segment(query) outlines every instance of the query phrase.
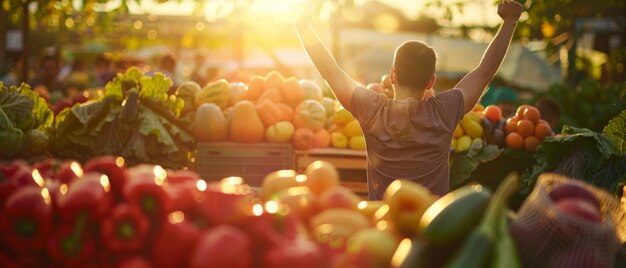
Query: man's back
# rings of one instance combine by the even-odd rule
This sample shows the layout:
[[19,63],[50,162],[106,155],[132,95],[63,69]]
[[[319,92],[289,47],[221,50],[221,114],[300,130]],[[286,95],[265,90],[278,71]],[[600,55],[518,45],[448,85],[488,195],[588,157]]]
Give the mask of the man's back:
[[394,179],[409,179],[422,184],[431,190],[434,194],[443,195],[449,190],[449,168],[448,163],[449,147],[455,127],[463,115],[463,96],[459,90],[450,90],[424,101],[419,101],[413,98],[409,98],[402,100],[389,100],[385,96],[363,88],[356,88],[352,100],[352,113],[361,125],[365,136],[367,147],[367,160],[369,200],[380,200],[386,188]]

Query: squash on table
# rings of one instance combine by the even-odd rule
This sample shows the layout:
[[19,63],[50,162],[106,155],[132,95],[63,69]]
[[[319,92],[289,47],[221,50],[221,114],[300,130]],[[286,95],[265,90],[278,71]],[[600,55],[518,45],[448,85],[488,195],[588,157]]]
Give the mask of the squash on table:
[[224,79],[219,80],[215,81],[208,84],[200,90],[195,99],[195,104],[198,106],[204,103],[214,103],[218,105],[222,110],[227,106],[229,102],[230,92],[230,83]]
[[313,131],[307,128],[299,128],[294,132],[293,139],[292,141],[295,149],[302,150],[308,150],[312,148],[313,148],[315,136]]
[[256,105],[257,112],[260,118],[264,125],[264,126],[268,127],[282,120],[282,113],[280,109],[270,100],[267,99],[260,103]]
[[285,79],[282,74],[276,71],[271,71],[266,75],[265,80],[265,84],[264,89],[275,89],[280,90]]
[[276,106],[280,109],[282,114],[282,118],[281,121],[287,121],[291,122],[293,119],[294,110],[289,106],[283,103],[276,103]]
[[322,101],[323,95],[322,89],[321,86],[312,80],[304,79],[300,79],[298,83],[304,91],[304,99],[312,99],[318,101]]
[[291,122],[285,121],[281,121],[267,128],[266,133],[266,139],[270,142],[289,142],[292,138],[294,134],[295,128]]
[[316,101],[312,100],[305,100],[296,108],[293,121],[296,128],[302,128],[304,127],[309,128],[314,131],[316,131],[324,128],[327,116],[326,110],[322,104]]
[[236,142],[251,143],[263,141],[265,130],[263,123],[257,113],[256,108],[252,102],[244,100],[236,104],[229,113],[229,124],[230,140]]
[[283,102],[291,106],[291,107],[295,107],[303,101],[305,96],[305,91],[300,85],[295,77],[290,77],[283,82],[281,89],[281,94],[283,98]]
[[265,79],[262,77],[257,75],[253,75],[250,79],[248,83],[248,87],[247,90],[244,95],[244,99],[253,101],[257,100],[262,93],[263,93],[265,84]]
[[260,95],[256,102],[257,104],[261,103],[265,100],[270,100],[275,103],[281,103],[282,101],[282,97],[280,92],[276,89],[267,89]]
[[198,106],[195,117],[193,127],[194,134],[197,140],[203,142],[218,142],[226,140],[228,133],[228,123],[226,118],[220,107],[213,103],[205,103]]

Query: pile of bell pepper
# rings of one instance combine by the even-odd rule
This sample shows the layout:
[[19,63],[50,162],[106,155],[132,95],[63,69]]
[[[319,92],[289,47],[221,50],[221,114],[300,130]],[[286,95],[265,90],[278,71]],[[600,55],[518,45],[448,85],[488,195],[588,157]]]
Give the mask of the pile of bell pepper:
[[75,161],[51,159],[30,164],[20,160],[0,165],[0,267],[304,267],[326,267],[329,251],[308,238],[300,218],[294,213],[275,209],[263,204],[258,194],[239,177],[229,177],[220,181],[206,182],[194,172],[187,170],[166,170],[159,166],[144,164],[127,168],[123,157],[103,156],[80,163]]

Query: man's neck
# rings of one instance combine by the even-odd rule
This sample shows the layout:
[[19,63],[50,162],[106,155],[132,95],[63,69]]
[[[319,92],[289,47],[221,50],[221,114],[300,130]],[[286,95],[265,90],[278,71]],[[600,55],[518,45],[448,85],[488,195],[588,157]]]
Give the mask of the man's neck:
[[421,100],[425,90],[417,90],[409,88],[398,86],[394,86],[396,94],[396,99],[399,100],[405,99],[411,97],[416,99],[417,100]]

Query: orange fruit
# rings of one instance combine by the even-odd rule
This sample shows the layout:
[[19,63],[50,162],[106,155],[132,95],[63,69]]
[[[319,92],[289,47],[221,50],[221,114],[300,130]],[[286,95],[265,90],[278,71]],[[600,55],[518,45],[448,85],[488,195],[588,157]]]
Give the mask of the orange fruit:
[[486,117],[491,121],[494,122],[496,122],[501,119],[502,115],[501,109],[498,106],[494,105],[489,105],[484,109],[483,114]]
[[519,134],[515,132],[511,132],[506,136],[505,143],[507,147],[516,150],[521,150],[524,146],[524,138]]
[[530,106],[531,105],[523,104],[519,106],[516,112],[516,114],[518,117],[522,117],[523,115],[524,110]]
[[535,124],[540,120],[540,113],[539,111],[536,107],[530,106],[523,111],[523,116]]
[[545,137],[552,136],[553,134],[551,129],[549,125],[540,122],[540,123],[536,125],[534,133],[534,137],[535,136],[541,141],[545,139]]
[[543,119],[539,119],[537,124],[541,124],[542,123],[547,125],[550,126],[550,125],[547,121]]
[[526,119],[522,119],[517,122],[516,128],[516,132],[520,134],[523,138],[524,137],[530,136],[534,134],[534,125],[530,120]]
[[516,131],[516,128],[518,120],[516,116],[507,119],[504,130],[505,130],[505,133],[510,133]]
[[528,151],[529,152],[534,152],[538,146],[539,146],[540,142],[538,138],[534,136],[529,136],[524,139],[524,150]]

